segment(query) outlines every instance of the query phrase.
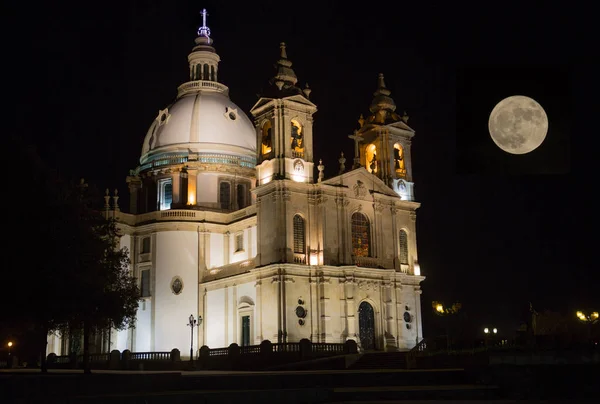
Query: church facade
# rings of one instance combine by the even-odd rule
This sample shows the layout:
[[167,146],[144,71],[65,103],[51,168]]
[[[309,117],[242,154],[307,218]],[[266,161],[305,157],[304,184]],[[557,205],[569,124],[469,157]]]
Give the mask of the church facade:
[[[352,338],[362,350],[408,350],[422,339],[420,285],[423,280],[418,263],[415,222],[418,203],[414,200],[410,147],[414,132],[395,111],[396,107],[380,74],[370,108],[371,115],[360,119],[360,128],[347,140],[355,145],[355,158],[346,170],[343,154],[339,175],[325,180],[322,166],[313,156],[313,116],[318,108],[310,99],[310,88],[301,89],[283,43],[271,83],[250,111],[251,119],[229,98],[228,88],[218,80],[219,55],[215,51],[209,29],[203,24],[188,59],[190,71],[189,81],[179,86],[176,101],[159,111],[144,140],[139,165],[127,178],[130,194],[128,214],[106,200],[106,213],[116,218],[122,232],[121,245],[130,251],[131,269],[140,283],[141,297],[135,328],[111,333],[109,348],[138,352],[179,350],[188,352],[192,332],[194,353],[203,345],[216,349],[230,344],[255,345],[266,339],[275,342],[296,342],[305,337],[315,342],[341,343]],[[50,338],[49,352],[59,352],[59,337]],[[197,320],[197,328],[187,326],[190,315]]]

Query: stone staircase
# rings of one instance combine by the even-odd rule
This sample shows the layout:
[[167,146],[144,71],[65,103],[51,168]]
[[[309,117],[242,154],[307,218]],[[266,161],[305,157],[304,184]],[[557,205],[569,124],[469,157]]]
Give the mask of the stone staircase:
[[406,369],[406,352],[369,352],[361,355],[358,360],[348,367],[349,370],[378,369]]

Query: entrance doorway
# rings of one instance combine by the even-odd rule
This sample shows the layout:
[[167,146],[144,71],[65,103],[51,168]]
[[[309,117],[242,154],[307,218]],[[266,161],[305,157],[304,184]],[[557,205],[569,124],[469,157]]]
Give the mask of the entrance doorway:
[[250,316],[242,316],[241,319],[241,346],[246,346],[250,345]]
[[375,326],[374,311],[372,306],[367,302],[362,302],[359,307],[359,335],[361,346],[363,350],[371,350],[375,349]]

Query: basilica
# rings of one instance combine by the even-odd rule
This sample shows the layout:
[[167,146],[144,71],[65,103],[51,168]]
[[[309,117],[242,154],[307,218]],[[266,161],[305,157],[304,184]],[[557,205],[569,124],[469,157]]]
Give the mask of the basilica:
[[[407,124],[407,116],[400,116],[382,75],[373,78],[375,90],[369,109],[371,114],[359,120],[360,128],[346,141],[354,143],[355,156],[347,163],[342,155],[338,175],[325,179],[323,163],[314,160],[313,145],[321,139],[313,133],[313,117],[318,107],[310,100],[310,88],[300,86],[283,42],[274,75],[247,116],[229,97],[229,88],[219,80],[219,61],[205,17],[189,57],[189,80],[178,87],[176,101],[159,110],[143,141],[139,165],[125,178],[130,192],[128,209],[119,209],[116,196],[106,196],[106,214],[116,219],[122,234],[120,245],[130,251],[131,268],[140,285],[141,295],[135,328],[110,332],[108,348],[138,352],[181,350],[183,358],[191,343],[195,353],[203,345],[216,349],[230,345],[259,345],[261,341],[296,342],[306,337],[314,342],[339,343],[355,339],[360,350],[409,350],[422,339],[420,285],[423,280],[418,263],[415,224],[417,207],[412,187],[411,142],[415,132]],[[50,336],[49,352],[60,352],[60,337]],[[190,315],[197,326],[188,327]]]

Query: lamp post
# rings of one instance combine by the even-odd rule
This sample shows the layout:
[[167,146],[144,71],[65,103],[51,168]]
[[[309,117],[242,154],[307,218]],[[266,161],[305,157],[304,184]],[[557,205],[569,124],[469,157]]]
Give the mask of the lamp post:
[[488,336],[490,333],[495,334],[497,334],[498,331],[497,328],[494,328],[490,330],[488,327],[485,327],[483,331],[484,331],[485,336],[484,341],[485,339],[485,346],[487,350],[488,344]]
[[12,364],[11,349],[13,345],[13,342],[11,341],[9,341],[7,345],[8,347],[8,364],[7,362],[8,368],[12,368]]
[[192,314],[190,314],[187,325],[190,326],[191,333],[190,352],[190,362],[193,367],[193,332],[194,328],[197,324],[197,320],[195,318]]
[[449,317],[458,313],[462,306],[461,303],[455,303],[449,307],[445,307],[443,303],[438,301],[433,301],[432,306],[436,315],[446,317],[445,323],[446,333],[446,343],[447,351],[451,350],[450,349],[449,326]]
[[581,311],[576,311],[576,315],[580,321],[581,321],[588,324],[588,337],[591,342],[592,336],[592,325],[599,321],[599,313],[597,312],[585,313]]

